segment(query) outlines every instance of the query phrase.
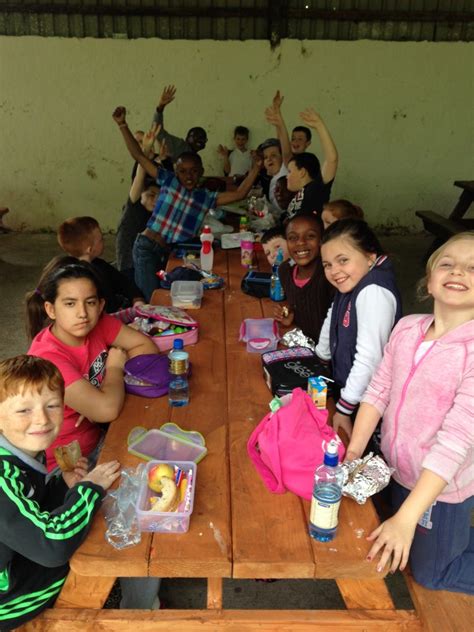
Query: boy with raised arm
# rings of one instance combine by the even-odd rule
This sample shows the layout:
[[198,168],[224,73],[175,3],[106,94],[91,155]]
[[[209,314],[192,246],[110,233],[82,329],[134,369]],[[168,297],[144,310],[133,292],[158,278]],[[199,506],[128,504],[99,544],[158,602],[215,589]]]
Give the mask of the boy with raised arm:
[[79,459],[74,470],[48,478],[44,460],[44,450],[50,446],[58,435],[63,419],[64,382],[58,369],[48,360],[32,356],[22,355],[0,362],[0,630],[11,630],[32,619],[55,601],[66,579],[69,569],[68,561],[86,536],[107,489],[119,476],[119,461],[103,463],[87,473],[87,459]]
[[188,131],[185,139],[180,138],[167,132],[164,127],[164,108],[175,99],[176,89],[174,85],[169,85],[164,88],[152,121],[161,127],[157,137],[160,142],[165,142],[169,156],[174,164],[179,156],[183,153],[188,152],[199,152],[204,149],[207,143],[207,135],[205,130],[201,127],[193,127]]
[[203,172],[202,162],[198,154],[186,152],[178,157],[175,167],[175,174],[160,168],[144,154],[130,131],[126,122],[126,109],[118,106],[112,115],[121,132],[126,145],[131,155],[157,183],[160,188],[160,193],[154,210],[145,230],[137,238],[134,245],[133,256],[135,267],[135,280],[149,302],[154,290],[159,287],[159,281],[155,274],[166,265],[166,260],[172,244],[185,241],[196,236],[201,228],[206,213],[217,206],[229,204],[244,199],[250,190],[259,172],[260,164],[256,159],[249,173],[236,191],[220,193],[197,187]]

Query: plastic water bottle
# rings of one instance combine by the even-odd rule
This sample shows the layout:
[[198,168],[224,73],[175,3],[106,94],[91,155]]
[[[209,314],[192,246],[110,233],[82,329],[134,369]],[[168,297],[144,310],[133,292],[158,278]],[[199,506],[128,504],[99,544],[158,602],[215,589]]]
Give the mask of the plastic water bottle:
[[171,375],[171,379],[168,393],[170,405],[175,407],[186,406],[189,402],[189,386],[187,377],[189,366],[189,354],[183,350],[183,339],[176,339],[173,343],[173,348],[168,355],[169,361],[169,371]]
[[280,248],[275,259],[274,265],[272,267],[272,274],[270,280],[270,298],[274,301],[282,301],[286,298],[282,287],[281,282],[279,275],[279,267],[283,260],[283,250]]
[[325,542],[332,540],[336,533],[338,522],[338,512],[342,495],[341,488],[341,483],[342,473],[341,468],[338,464],[338,445],[335,440],[331,440],[328,445],[325,453],[323,465],[319,466],[315,471],[314,480],[313,496],[311,503],[309,527],[310,536],[317,540]]
[[212,272],[213,263],[213,259],[214,255],[212,246],[214,237],[209,226],[205,225],[201,234],[200,239],[202,243],[200,254],[200,261],[201,269],[207,272]]

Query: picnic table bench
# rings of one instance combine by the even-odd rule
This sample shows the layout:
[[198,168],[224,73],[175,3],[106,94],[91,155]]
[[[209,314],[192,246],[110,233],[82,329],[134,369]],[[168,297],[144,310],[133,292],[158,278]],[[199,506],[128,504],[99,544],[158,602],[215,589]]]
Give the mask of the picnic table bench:
[[[292,494],[271,495],[257,475],[246,453],[246,444],[251,431],[266,412],[270,394],[263,379],[260,356],[246,352],[245,345],[237,341],[242,318],[271,316],[272,302],[246,296],[239,290],[242,273],[239,251],[217,251],[214,270],[226,280],[226,289],[206,291],[201,310],[195,312],[200,327],[199,342],[188,348],[194,369],[190,384],[190,404],[182,408],[169,408],[167,398],[147,399],[128,395],[121,416],[110,426],[100,460],[116,458],[125,466],[136,466],[139,460],[128,452],[126,439],[131,429],[138,425],[151,429],[171,420],[186,429],[198,429],[206,438],[208,454],[198,466],[195,504],[189,532],[183,535],[143,533],[140,545],[120,551],[113,549],[104,539],[104,519],[98,515],[86,540],[71,559],[71,571],[56,604],[22,629],[49,632],[127,631],[138,628],[143,632],[168,630],[172,624],[178,632],[216,631],[251,632],[351,630],[368,631],[422,631],[421,621],[414,610],[396,610],[383,578],[365,558],[370,547],[364,536],[372,531],[379,521],[371,501],[362,506],[347,498],[341,500],[339,533],[329,544],[315,541],[308,536],[309,503]],[[222,582],[226,578],[282,578],[335,579],[345,603],[347,610],[227,610],[222,607]],[[207,609],[150,611],[101,610],[117,577],[123,576],[207,577]],[[153,296],[153,303],[169,304],[169,293],[159,289]]]
[[416,211],[416,215],[421,218],[425,229],[436,237],[425,255],[426,259],[441,245],[452,236],[461,232],[474,229],[474,219],[464,217],[474,199],[474,181],[461,181],[457,180],[453,184],[463,190],[454,208],[448,217],[443,216],[435,212],[426,210]]

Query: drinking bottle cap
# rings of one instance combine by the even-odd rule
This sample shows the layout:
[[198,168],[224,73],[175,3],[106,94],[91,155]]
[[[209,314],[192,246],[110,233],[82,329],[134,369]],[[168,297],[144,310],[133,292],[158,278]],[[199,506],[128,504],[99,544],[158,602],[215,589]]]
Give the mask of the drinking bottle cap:
[[184,345],[183,340],[178,338],[173,341],[173,350],[182,350]]

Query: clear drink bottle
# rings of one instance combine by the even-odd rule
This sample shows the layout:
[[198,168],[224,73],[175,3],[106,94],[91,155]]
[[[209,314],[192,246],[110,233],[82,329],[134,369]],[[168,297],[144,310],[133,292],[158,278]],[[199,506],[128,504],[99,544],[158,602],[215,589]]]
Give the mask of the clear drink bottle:
[[282,287],[281,282],[279,275],[279,267],[283,260],[283,252],[281,248],[280,248],[275,259],[274,265],[272,267],[272,274],[270,280],[270,298],[274,301],[282,301],[286,298]]
[[168,355],[169,361],[169,370],[171,377],[168,394],[170,405],[176,407],[187,405],[189,402],[189,388],[188,379],[189,357],[188,353],[183,350],[183,339],[176,339],[173,344],[173,348]]
[[329,442],[326,450],[323,464],[316,468],[314,479],[313,497],[311,503],[309,527],[310,536],[317,540],[325,542],[332,540],[336,533],[338,522],[338,512],[342,495],[341,486],[342,473],[341,468],[338,463],[338,446],[337,441],[333,440]]

